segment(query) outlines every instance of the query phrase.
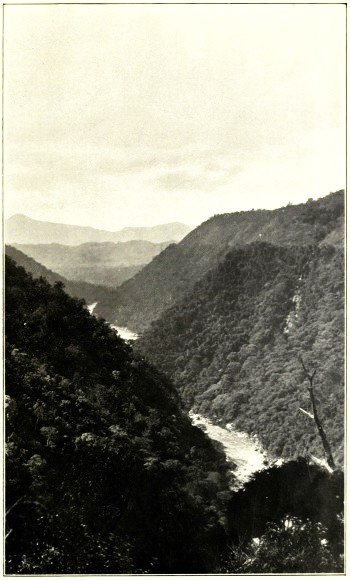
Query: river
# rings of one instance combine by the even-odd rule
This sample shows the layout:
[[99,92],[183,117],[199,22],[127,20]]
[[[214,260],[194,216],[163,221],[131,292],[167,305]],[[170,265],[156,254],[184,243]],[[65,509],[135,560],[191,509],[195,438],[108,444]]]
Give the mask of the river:
[[[245,433],[234,430],[232,425],[228,424],[224,427],[212,424],[211,421],[200,415],[190,411],[189,415],[193,424],[199,427],[212,439],[222,444],[228,461],[232,462],[236,465],[232,471],[234,478],[233,489],[238,489],[248,481],[255,472],[267,468],[271,463],[256,438],[252,437]],[[128,341],[135,341],[139,336],[126,327],[121,327],[111,324],[111,328],[117,331],[120,337]],[[88,305],[88,310],[92,314],[98,302]]]
[[231,424],[228,424],[224,427],[212,424],[211,421],[191,411],[189,414],[193,424],[201,428],[212,439],[219,442],[223,445],[227,460],[234,463],[236,467],[232,471],[234,478],[234,482],[233,489],[238,489],[244,485],[251,477],[256,472],[267,468],[271,463],[268,457],[255,437],[250,437],[248,434],[234,430]]
[[[137,339],[139,335],[135,333],[126,327],[120,327],[112,324],[109,326],[115,330],[116,330],[121,338],[128,341],[133,341]],[[87,308],[90,314],[93,314],[95,308],[97,304],[97,302],[96,302],[87,306]]]
[[126,327],[121,327],[114,325],[109,325],[115,330],[116,330],[121,338],[128,341],[133,341],[137,339],[139,335],[133,332],[129,329]]

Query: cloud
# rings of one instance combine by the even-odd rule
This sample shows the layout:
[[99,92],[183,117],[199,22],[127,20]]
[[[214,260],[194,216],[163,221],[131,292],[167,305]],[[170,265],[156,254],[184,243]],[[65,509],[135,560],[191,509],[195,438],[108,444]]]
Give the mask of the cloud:
[[227,184],[230,179],[230,173],[222,171],[204,171],[200,173],[198,172],[187,170],[176,170],[164,173],[160,176],[154,179],[147,180],[149,184],[156,186],[157,188],[169,191],[186,190],[190,189],[209,192],[214,190],[216,187]]

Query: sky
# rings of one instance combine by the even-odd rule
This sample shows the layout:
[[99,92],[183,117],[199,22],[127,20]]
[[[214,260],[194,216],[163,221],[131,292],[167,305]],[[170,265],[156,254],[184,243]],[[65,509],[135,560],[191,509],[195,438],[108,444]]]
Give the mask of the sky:
[[345,187],[345,4],[234,5],[70,5],[6,5],[4,23],[4,194],[5,218],[19,212],[36,219],[116,230],[129,226],[147,226],[175,221],[196,225],[215,214],[261,208],[269,209],[320,197]]

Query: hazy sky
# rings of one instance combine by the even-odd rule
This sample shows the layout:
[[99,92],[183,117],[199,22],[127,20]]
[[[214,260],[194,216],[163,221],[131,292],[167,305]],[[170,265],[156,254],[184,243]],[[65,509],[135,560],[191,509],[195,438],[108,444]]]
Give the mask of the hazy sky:
[[195,225],[214,214],[254,208],[270,208],[321,196],[345,186],[345,5],[241,5],[95,5],[5,6],[5,105],[4,110],[5,214],[24,213],[34,218],[112,229],[177,221]]

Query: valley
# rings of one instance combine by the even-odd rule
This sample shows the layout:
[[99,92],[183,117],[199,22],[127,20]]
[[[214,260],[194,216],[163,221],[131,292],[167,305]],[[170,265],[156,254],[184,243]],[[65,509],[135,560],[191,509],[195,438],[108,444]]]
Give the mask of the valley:
[[[6,246],[6,316],[7,390],[9,501],[16,507],[24,494],[30,500],[23,513],[15,509],[9,520],[9,571],[19,572],[126,573],[237,573],[268,571],[342,570],[342,496],[344,453],[344,191],[320,199],[271,211],[261,210],[214,216],[176,243],[139,241],[119,242],[91,242],[69,246],[57,244]],[[297,544],[309,547],[290,564],[287,552],[280,567],[266,555],[256,557],[254,539],[273,553],[288,518]],[[335,460],[332,468],[325,458],[325,450],[313,415],[315,406]],[[70,533],[61,534],[66,520],[73,521],[73,534],[83,529],[75,553]],[[116,283],[121,268],[130,269],[130,279]],[[108,277],[110,287],[91,282]],[[311,398],[307,377],[315,377]],[[31,522],[25,537],[20,532],[27,520]],[[248,556],[242,561],[240,545]],[[39,551],[32,550],[34,540]]]
[[[310,404],[300,356],[311,370],[317,370],[315,390],[324,428],[329,435],[338,464],[343,465],[343,433],[342,421],[344,401],[343,363],[344,359],[344,299],[342,266],[344,258],[341,250],[324,246],[318,250],[307,247],[286,248],[260,243],[231,251],[221,265],[195,286],[192,292],[163,314],[135,343],[135,349],[171,378],[179,390],[187,407],[215,422],[232,423],[237,430],[257,435],[263,446],[273,457],[289,459],[299,455],[312,454],[322,458],[323,450],[313,422],[300,412],[299,407],[309,409]],[[297,314],[294,298],[298,286],[300,295]]]
[[73,246],[54,243],[48,244],[14,244],[15,248],[49,269],[54,271],[71,281],[86,282],[92,284],[114,288],[135,275],[140,270],[158,254],[168,246],[170,242],[154,243],[144,240],[133,240],[124,242],[91,242]]
[[205,577],[305,576],[346,575],[347,515],[345,511],[346,456],[347,312],[346,292],[347,178],[347,9],[342,2],[38,2],[4,2],[3,16],[3,286],[4,430],[3,573],[5,577],[112,578]]
[[[69,280],[45,268],[18,249],[9,246],[6,252],[29,271],[53,281],[62,281],[70,294],[87,299],[89,311],[98,317],[104,316],[121,337],[133,344],[135,351],[146,358],[174,382],[188,412],[192,410],[218,425],[229,423],[238,431],[257,436],[271,457],[289,459],[302,455],[322,457],[323,451],[312,421],[307,419],[309,404],[299,357],[303,356],[308,367],[317,369],[317,399],[325,429],[329,433],[337,463],[343,464],[343,427],[344,383],[342,373],[344,350],[341,338],[344,334],[343,231],[344,193],[337,192],[318,200],[270,211],[256,211],[216,216],[195,229],[178,244],[152,244],[148,242],[106,243],[89,243],[72,247],[57,245],[20,246],[55,267],[69,264],[75,254],[77,272],[80,260],[107,265],[112,260],[145,260],[145,249],[159,253],[129,281],[114,289]],[[150,324],[150,316],[157,317]]]
[[[262,450],[257,437],[249,437],[246,433],[235,431],[229,423],[224,427],[216,425],[206,418],[189,410],[189,416],[193,425],[197,426],[213,440],[218,442],[222,445],[233,476],[232,489],[239,489],[247,482],[254,473],[266,468],[269,464],[269,460],[266,453]],[[116,330],[119,336],[124,340],[133,342],[138,339],[138,335],[134,333],[128,328],[110,325],[112,329]],[[92,315],[97,304],[98,303],[94,303],[88,306],[88,310]]]
[[118,325],[127,326],[136,333],[148,329],[153,321],[157,320],[165,311],[187,295],[200,280],[223,261],[227,253],[237,248],[265,242],[277,246],[303,248],[326,245],[342,248],[344,236],[344,191],[338,191],[318,200],[311,200],[304,204],[291,205],[275,210],[255,210],[214,216],[192,231],[177,244],[171,244],[131,279],[125,282],[110,295],[107,300],[99,302],[97,313],[112,322],[118,321]]

